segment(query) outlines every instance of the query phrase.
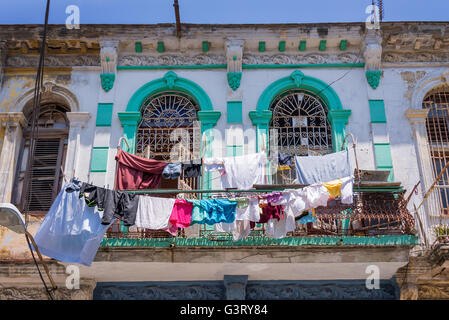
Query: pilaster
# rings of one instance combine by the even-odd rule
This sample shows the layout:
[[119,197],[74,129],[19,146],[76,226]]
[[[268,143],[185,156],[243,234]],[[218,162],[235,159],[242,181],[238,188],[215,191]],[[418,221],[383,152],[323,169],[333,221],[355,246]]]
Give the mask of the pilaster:
[[[201,144],[201,153],[204,154],[204,157],[212,157],[213,155],[212,142],[213,144],[213,128],[217,123],[221,116],[221,112],[217,111],[199,111],[198,114],[199,121],[201,122],[201,132],[202,142],[204,136],[205,142],[205,149],[203,152],[203,144]],[[204,178],[203,189],[207,190],[212,188],[211,176],[210,172],[204,172]]]
[[80,142],[81,133],[82,129],[86,127],[87,123],[91,117],[90,112],[67,112],[66,115],[69,121],[69,125],[70,125],[66,160],[64,174],[67,180],[73,177],[79,177],[79,171],[78,167],[81,143]]
[[341,110],[328,110],[328,118],[330,122],[332,129],[332,135],[333,147],[335,152],[342,150],[342,144],[344,139],[346,135],[346,125],[348,124],[348,120],[351,114],[351,109],[343,109]]
[[118,115],[119,119],[123,128],[124,136],[128,143],[130,148],[129,150],[124,150],[130,153],[135,153],[135,149],[136,139],[137,128],[141,120],[141,112],[119,112]]
[[[412,134],[415,141],[416,154],[418,159],[418,166],[420,174],[421,185],[421,189],[423,193],[427,192],[432,184],[435,176],[433,171],[431,154],[428,142],[426,124],[426,120],[429,109],[407,109],[405,115],[408,119],[412,128]],[[441,212],[440,204],[434,191],[432,192],[424,202],[424,210],[420,210],[418,213],[420,219],[423,226],[424,232],[428,242],[433,242],[433,233],[431,229],[432,224],[430,218],[432,216],[440,216]]]
[[26,118],[22,112],[5,112],[0,114],[0,125],[5,127],[5,132],[3,144],[0,156],[0,202],[4,202],[8,203],[11,202],[11,195],[13,186],[15,169],[22,138],[22,127],[26,126]]

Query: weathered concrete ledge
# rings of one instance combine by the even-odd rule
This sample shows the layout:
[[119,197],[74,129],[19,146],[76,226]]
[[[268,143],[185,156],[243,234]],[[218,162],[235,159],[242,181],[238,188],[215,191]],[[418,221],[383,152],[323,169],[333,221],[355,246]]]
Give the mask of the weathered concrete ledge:
[[131,247],[103,247],[99,250],[95,259],[96,262],[102,261],[139,262],[206,263],[353,263],[376,262],[407,262],[411,246],[389,246],[367,247],[346,246],[344,247],[324,247],[320,246],[310,247],[306,246],[296,247],[286,246],[266,247],[262,246],[248,247],[243,247],[149,247],[145,248]]

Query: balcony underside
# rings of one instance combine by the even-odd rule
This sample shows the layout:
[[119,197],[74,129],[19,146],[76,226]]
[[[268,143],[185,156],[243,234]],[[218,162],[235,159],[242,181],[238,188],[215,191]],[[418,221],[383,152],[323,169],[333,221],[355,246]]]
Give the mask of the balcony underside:
[[250,280],[316,280],[339,279],[367,279],[366,268],[370,265],[376,265],[379,269],[381,279],[391,279],[397,270],[408,262],[410,245],[397,245],[395,246],[296,246],[212,247],[148,247],[144,248],[116,247],[104,247],[100,249],[92,266],[88,267],[80,266],[80,272],[83,277],[92,278],[99,282],[186,281],[197,281],[222,280],[225,275],[248,275]]

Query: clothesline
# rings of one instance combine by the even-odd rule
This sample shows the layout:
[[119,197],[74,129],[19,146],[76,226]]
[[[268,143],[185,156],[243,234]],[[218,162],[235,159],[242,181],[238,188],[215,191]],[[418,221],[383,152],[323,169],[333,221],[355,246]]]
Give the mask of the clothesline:
[[[243,190],[237,189],[213,189],[209,190],[199,189],[190,190],[168,189],[159,189],[137,190],[122,190],[122,192],[142,194],[164,194],[187,193],[254,193],[258,192],[260,193],[265,192],[282,191],[288,189],[301,189],[305,187],[282,187],[278,188],[256,189]],[[386,187],[373,189],[364,187],[358,187],[354,185],[353,190],[356,191],[375,191],[398,192],[402,192],[402,188],[395,187]]]

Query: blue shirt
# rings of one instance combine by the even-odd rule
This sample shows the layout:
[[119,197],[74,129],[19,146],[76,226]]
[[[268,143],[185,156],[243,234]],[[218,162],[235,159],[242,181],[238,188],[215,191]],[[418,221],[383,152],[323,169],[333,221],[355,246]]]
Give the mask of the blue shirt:
[[236,201],[231,201],[227,199],[207,199],[205,200],[187,200],[193,203],[192,217],[191,224],[206,224],[211,225],[223,222],[226,223],[230,223],[234,222],[237,203]]

